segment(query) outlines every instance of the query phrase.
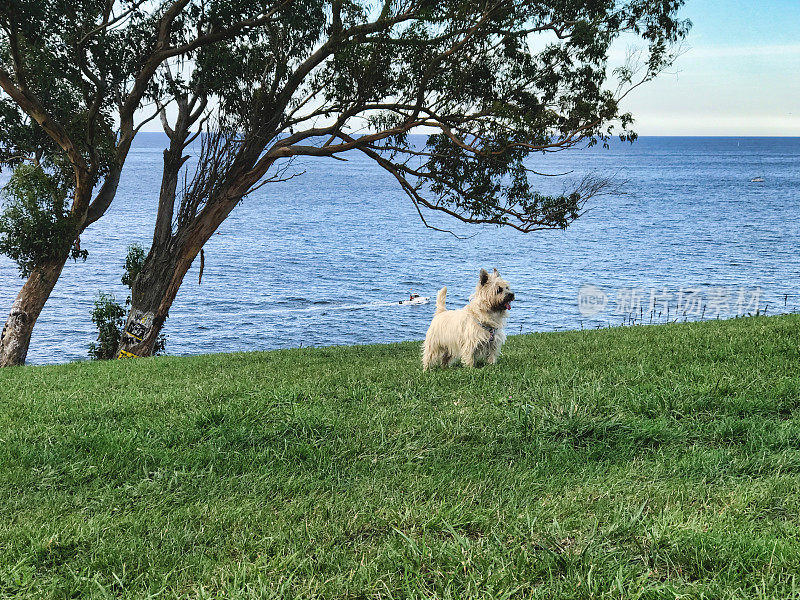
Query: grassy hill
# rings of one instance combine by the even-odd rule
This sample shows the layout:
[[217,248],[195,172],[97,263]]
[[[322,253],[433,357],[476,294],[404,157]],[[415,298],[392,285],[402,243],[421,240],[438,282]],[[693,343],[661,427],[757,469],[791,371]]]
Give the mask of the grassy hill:
[[299,598],[800,598],[800,316],[783,316],[714,322],[514,336],[496,367],[421,372],[418,343],[28,367],[0,370],[0,597]]

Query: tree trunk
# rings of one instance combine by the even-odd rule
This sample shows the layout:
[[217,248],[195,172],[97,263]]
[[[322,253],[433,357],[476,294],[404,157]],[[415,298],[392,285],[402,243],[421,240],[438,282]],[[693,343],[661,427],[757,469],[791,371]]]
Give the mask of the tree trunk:
[[64,260],[35,267],[15,299],[0,336],[0,367],[23,365],[26,359],[34,326],[59,277],[66,261],[66,256]]
[[124,331],[121,337],[117,357],[122,358],[147,357],[152,355],[160,333],[182,282],[199,250],[187,244],[179,245],[174,242],[165,246],[153,247],[136,279],[132,292],[131,305]]

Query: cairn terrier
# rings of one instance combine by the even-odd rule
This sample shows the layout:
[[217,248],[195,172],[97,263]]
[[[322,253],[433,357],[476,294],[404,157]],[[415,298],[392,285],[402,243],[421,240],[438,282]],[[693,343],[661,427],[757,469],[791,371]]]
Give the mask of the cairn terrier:
[[506,337],[503,329],[510,303],[516,298],[506,281],[502,279],[496,269],[491,275],[485,270],[481,268],[478,284],[468,303],[464,308],[456,310],[446,310],[445,303],[447,288],[443,287],[438,293],[435,314],[427,332],[423,348],[423,365],[424,371],[436,365],[444,367],[457,360],[470,367],[483,363],[494,364],[497,360]]

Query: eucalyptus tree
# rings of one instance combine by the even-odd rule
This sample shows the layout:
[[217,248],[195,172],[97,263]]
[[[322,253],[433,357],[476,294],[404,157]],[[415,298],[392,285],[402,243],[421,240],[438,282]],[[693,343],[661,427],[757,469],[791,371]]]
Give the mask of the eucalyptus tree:
[[[197,172],[177,202],[174,192],[160,202],[153,244],[133,288],[132,303],[120,349],[122,355],[149,355],[183,279],[204,244],[235,207],[251,190],[267,181],[280,181],[293,157],[338,158],[347,151],[361,152],[392,175],[426,222],[428,211],[441,212],[466,223],[502,225],[525,232],[566,226],[577,217],[586,198],[600,189],[590,181],[558,196],[541,193],[525,161],[533,153],[604,142],[614,135],[633,141],[632,115],[620,113],[620,101],[631,89],[655,76],[673,59],[672,46],[686,34],[689,24],[676,17],[683,0],[648,1],[638,0],[387,0],[377,3],[359,0],[306,0],[302,19],[287,13],[227,45],[214,47],[197,59],[207,81],[214,81],[214,100],[221,113],[217,129],[205,135]],[[626,33],[646,45],[646,57],[639,70],[623,66],[609,76],[610,44]],[[434,128],[425,145],[417,145],[409,134],[418,128]]]
[[0,335],[0,367],[25,363],[33,327],[68,258],[86,257],[78,242],[83,231],[103,216],[115,196],[120,176],[133,139],[147,119],[156,118],[157,111],[140,117],[143,106],[165,94],[161,68],[170,60],[190,58],[200,48],[228,40],[246,30],[268,23],[278,9],[292,10],[290,0],[252,0],[244,3],[224,0],[6,0],[0,4],[0,142],[0,167],[16,169],[5,192],[6,209],[0,222],[0,249],[18,262],[22,277],[27,279],[15,299]]

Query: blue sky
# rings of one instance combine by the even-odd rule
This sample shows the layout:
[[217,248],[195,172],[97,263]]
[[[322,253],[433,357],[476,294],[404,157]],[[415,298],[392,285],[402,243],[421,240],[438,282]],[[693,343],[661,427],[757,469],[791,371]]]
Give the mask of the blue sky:
[[755,1],[733,0],[688,0],[681,11],[694,24],[685,44],[685,52],[671,69],[635,91],[626,99],[624,108],[632,112],[636,119],[635,130],[641,135],[779,135],[800,136],[800,0],[773,0]]

